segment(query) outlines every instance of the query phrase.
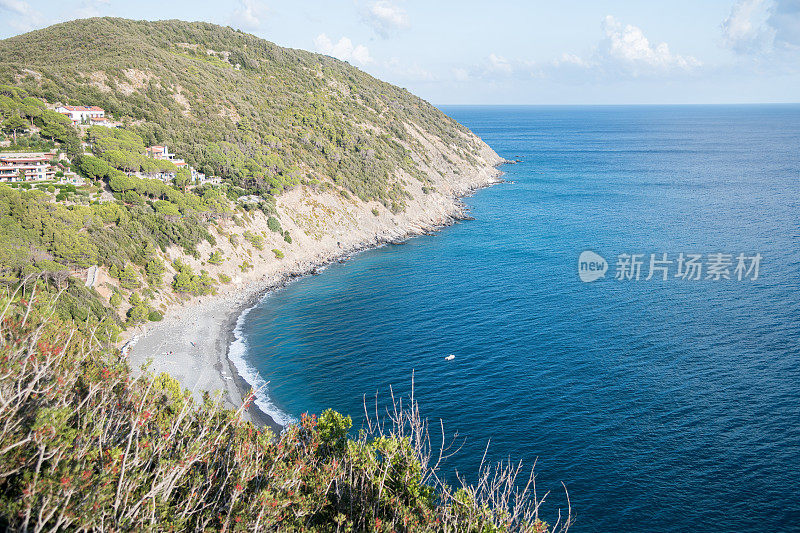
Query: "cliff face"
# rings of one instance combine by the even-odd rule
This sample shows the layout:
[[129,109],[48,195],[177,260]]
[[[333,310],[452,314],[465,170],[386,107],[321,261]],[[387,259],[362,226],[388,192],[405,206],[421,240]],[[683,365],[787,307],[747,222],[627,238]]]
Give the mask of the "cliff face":
[[[201,260],[186,255],[179,248],[171,248],[164,258],[169,262],[176,258],[191,265],[195,270],[206,269],[214,277],[224,274],[232,279],[232,283],[219,287],[222,293],[249,287],[252,293],[280,283],[288,275],[298,275],[310,272],[320,265],[348,255],[359,250],[421,234],[449,224],[466,215],[459,198],[474,190],[496,182],[500,173],[496,167],[503,160],[477,137],[472,136],[472,141],[483,146],[479,155],[470,160],[461,160],[445,147],[431,141],[427,143],[425,154],[430,162],[425,170],[431,181],[407,180],[405,190],[408,194],[405,209],[396,214],[377,201],[364,201],[351,195],[347,196],[336,190],[322,190],[309,186],[298,186],[278,197],[276,210],[282,229],[292,235],[292,244],[287,243],[281,234],[270,230],[265,215],[255,211],[238,224],[231,220],[214,225],[211,230],[217,241],[215,247],[203,242],[198,248]],[[214,250],[221,250],[225,258],[223,265],[215,266],[202,261]],[[245,232],[263,236],[262,251],[246,241]],[[186,301],[169,294],[162,303],[168,305]],[[247,262],[254,267],[244,273],[239,266]],[[272,249],[280,250],[285,257],[278,259]]]

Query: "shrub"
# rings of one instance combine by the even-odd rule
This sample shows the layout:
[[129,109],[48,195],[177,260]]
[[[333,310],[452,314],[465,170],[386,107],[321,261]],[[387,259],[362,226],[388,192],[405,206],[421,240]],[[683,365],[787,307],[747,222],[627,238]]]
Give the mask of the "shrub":
[[132,290],[139,287],[139,275],[136,269],[131,265],[126,265],[124,269],[119,272],[119,276],[120,286],[125,289]]
[[277,249],[272,249],[272,251],[274,254],[276,258],[281,259],[285,257],[284,253],[281,250]]
[[118,308],[121,303],[122,299],[120,294],[118,292],[114,291],[111,295],[109,299],[109,304],[114,308]]
[[286,230],[283,235],[284,241],[290,244],[293,242],[292,239],[292,238],[288,230]]
[[263,250],[263,237],[259,235],[253,233],[249,231],[245,231],[243,234],[244,239],[250,243],[253,247],[259,250]]
[[208,261],[210,264],[217,265],[222,264],[224,260],[222,252],[220,250],[216,250],[209,255]]
[[160,321],[163,319],[163,315],[160,311],[154,310],[148,314],[148,319],[149,321],[154,322]]
[[200,275],[196,275],[189,266],[176,259],[173,264],[177,270],[173,280],[173,288],[176,292],[187,293],[197,296],[216,293],[215,280],[209,276],[208,272],[202,269]]
[[148,305],[135,293],[133,293],[130,298],[129,302],[131,306],[127,312],[128,322],[133,325],[143,322],[148,319],[148,316],[150,312]]
[[280,223],[277,218],[273,217],[275,216],[271,216],[268,218],[267,225],[268,227],[271,231],[280,233],[282,230]]

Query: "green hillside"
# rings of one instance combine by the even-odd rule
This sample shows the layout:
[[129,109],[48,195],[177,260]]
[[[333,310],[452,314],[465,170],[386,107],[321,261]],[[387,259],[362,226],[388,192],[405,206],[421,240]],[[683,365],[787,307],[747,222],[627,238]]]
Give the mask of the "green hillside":
[[426,102],[403,89],[384,83],[341,61],[326,56],[285,48],[233,29],[205,23],[174,21],[151,22],[109,18],[97,18],[69,22],[0,41],[0,83],[22,87],[32,96],[75,105],[99,105],[143,137],[147,144],[164,143],[201,171],[227,178],[243,188],[279,194],[282,189],[303,182],[330,179],[363,199],[377,199],[393,209],[403,209],[402,179],[427,179],[418,166],[427,156],[419,143],[406,130],[410,123],[436,136],[469,161],[477,148],[467,130]]

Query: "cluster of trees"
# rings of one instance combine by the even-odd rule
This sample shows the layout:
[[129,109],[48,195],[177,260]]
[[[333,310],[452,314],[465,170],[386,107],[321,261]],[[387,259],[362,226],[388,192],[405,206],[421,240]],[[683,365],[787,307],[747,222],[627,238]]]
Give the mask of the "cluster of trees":
[[[244,407],[234,412],[207,396],[200,405],[168,375],[133,377],[124,357],[105,347],[105,328],[84,329],[53,314],[53,299],[17,294],[0,300],[0,391],[0,520],[9,530],[242,531],[371,531],[549,532],[568,528],[569,516],[551,528],[539,518],[541,504],[514,464],[484,471],[476,485],[450,486],[440,480],[441,456],[434,446],[414,400],[387,409],[391,416],[385,421],[369,420],[357,436],[352,435],[350,418],[329,410],[318,417],[304,415],[300,423],[287,428],[280,436],[243,420]],[[47,286],[42,283],[39,294],[46,294]]]
[[[95,265],[104,265],[123,291],[156,290],[162,288],[165,266],[156,251],[176,244],[192,255],[197,255],[196,246],[203,241],[215,242],[207,228],[210,217],[228,201],[221,192],[210,189],[203,191],[205,198],[171,189],[171,200],[157,200],[139,205],[127,205],[115,202],[94,203],[86,205],[67,205],[51,202],[47,193],[37,189],[17,189],[0,184],[0,282],[8,288],[14,287],[31,275],[42,273],[56,286],[69,288],[63,299],[65,313],[76,318],[84,319],[93,314],[97,321],[115,316],[113,310],[103,306],[97,293],[92,290],[86,290],[70,276],[72,272]],[[197,276],[184,268],[176,277],[175,290],[195,294],[206,294],[214,291],[214,281],[204,272]],[[129,318],[131,324],[152,312],[151,308],[135,309]],[[144,182],[161,183],[153,180],[138,180]],[[176,211],[165,210],[163,206],[168,206]],[[132,308],[138,307],[131,301]]]
[[216,293],[216,281],[203,269],[199,275],[194,273],[190,266],[177,259],[172,263],[176,270],[172,286],[175,291],[181,293],[187,293],[196,296],[211,294]]
[[29,95],[24,89],[10,85],[0,85],[0,127],[3,131],[12,135],[14,144],[17,144],[17,135],[35,127],[39,130],[38,135],[51,141],[58,141],[64,146],[67,153],[71,155],[78,155],[81,150],[80,142],[69,118],[57,112],[47,109],[43,100]]
[[98,126],[93,126],[87,129],[87,140],[90,144],[93,153],[107,162],[109,166],[128,172],[141,172],[149,174],[173,172],[177,173],[177,167],[170,160],[155,159],[145,155],[145,145],[143,139],[135,133],[122,128],[109,128]]

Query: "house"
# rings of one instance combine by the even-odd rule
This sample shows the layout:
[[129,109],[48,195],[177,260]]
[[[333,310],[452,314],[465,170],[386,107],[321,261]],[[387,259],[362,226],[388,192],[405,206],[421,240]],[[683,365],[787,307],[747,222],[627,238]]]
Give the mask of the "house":
[[153,158],[153,159],[174,161],[176,155],[169,153],[167,145],[156,145],[145,148],[146,155]]
[[69,117],[74,125],[89,123],[93,120],[100,118],[105,118],[105,111],[101,108],[97,106],[62,106],[64,105],[56,107],[55,111]]
[[208,177],[204,174],[198,172],[195,180],[198,185],[208,185],[217,186],[222,184],[222,178],[217,176],[208,176]]
[[89,121],[91,125],[113,128],[117,127],[119,123],[111,122],[107,117],[101,116],[96,117],[90,117]]
[[[177,157],[175,153],[170,153],[166,145],[155,145],[145,148],[146,155],[154,159],[163,160],[167,160],[171,162],[179,169],[184,168],[188,168],[191,174],[191,182],[198,184],[217,184],[221,183],[221,178],[215,178],[207,179],[204,173],[200,172],[191,166],[184,160]],[[164,181],[170,181],[175,178],[175,173],[169,172],[156,174],[155,176],[149,176]]]
[[0,153],[0,181],[16,182],[17,181],[38,181],[51,180],[55,179],[55,174],[59,169],[50,163],[56,156],[55,150],[52,152],[30,152],[26,153],[18,152],[12,152]]

